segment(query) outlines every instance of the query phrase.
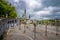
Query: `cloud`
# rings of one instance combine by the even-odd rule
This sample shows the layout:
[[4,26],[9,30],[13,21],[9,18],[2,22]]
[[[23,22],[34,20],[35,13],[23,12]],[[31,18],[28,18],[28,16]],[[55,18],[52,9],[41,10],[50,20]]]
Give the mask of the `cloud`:
[[51,6],[47,7],[46,7],[42,10],[34,12],[36,13],[34,14],[42,16],[47,15],[51,15],[52,13],[52,12],[55,8]]
[[24,0],[24,1],[26,4],[26,8],[28,9],[35,10],[33,9],[42,7],[41,0],[40,1],[39,3],[39,0],[31,0],[27,1],[29,0]]
[[[60,16],[60,8],[58,7],[48,6],[50,7],[46,7],[39,11],[34,12],[34,14],[38,17],[40,17],[40,19],[46,19],[55,18],[59,18]],[[35,17],[35,16],[34,15],[34,17]]]
[[50,15],[51,14],[49,10],[47,10],[49,11],[44,10],[36,12],[36,15]]
[[43,5],[47,7],[50,6],[60,6],[60,0],[44,0],[42,3]]
[[19,0],[13,0],[13,2],[19,2]]
[[28,16],[29,15],[33,15],[31,16],[33,20],[34,19],[43,19],[56,18],[60,17],[60,0],[15,0],[11,1],[13,0],[8,0],[14,7],[15,5],[16,10],[18,15],[22,15],[23,14],[23,10],[26,8]]

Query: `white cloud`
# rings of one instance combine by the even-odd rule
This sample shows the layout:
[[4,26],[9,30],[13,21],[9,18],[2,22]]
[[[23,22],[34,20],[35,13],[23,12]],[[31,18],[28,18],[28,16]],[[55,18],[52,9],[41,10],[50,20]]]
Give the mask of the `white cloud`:
[[58,7],[49,6],[49,7],[44,8],[44,10],[54,11],[55,10],[59,10],[60,8]]
[[13,2],[19,2],[19,0],[13,0]]
[[46,20],[44,19],[49,19],[51,18],[49,18],[43,17],[42,19]]
[[34,8],[42,6],[41,2],[39,2],[36,0],[25,0],[26,3],[29,8]]
[[40,16],[45,15],[51,15],[51,11],[49,10],[43,10],[35,12],[37,16],[38,15],[42,15]]
[[35,12],[36,15],[42,15],[40,16],[47,15],[52,15],[52,13],[54,10],[58,10],[60,8],[50,6],[49,7],[45,7],[43,10]]
[[43,11],[45,10],[36,12],[36,15],[50,15],[51,14],[50,11]]

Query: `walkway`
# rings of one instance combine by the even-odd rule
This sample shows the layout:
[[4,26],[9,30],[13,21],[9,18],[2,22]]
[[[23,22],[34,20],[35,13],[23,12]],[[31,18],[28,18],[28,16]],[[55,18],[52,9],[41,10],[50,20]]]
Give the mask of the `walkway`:
[[18,28],[19,27],[14,27],[10,29],[7,36],[3,39],[6,40],[31,40],[31,38],[30,38],[21,32]]
[[[24,32],[24,25],[18,25],[20,26],[13,27],[8,31],[8,35],[3,39],[6,40],[34,40],[34,32],[33,33],[34,28],[33,27],[32,29],[33,25],[26,25],[25,28],[26,33],[22,33]],[[60,40],[60,33],[57,37],[56,34],[57,33],[48,32],[46,37],[45,35],[45,31],[41,30],[38,26],[38,28],[36,28],[36,38],[35,39],[38,40]],[[21,29],[22,30],[19,29],[20,27]],[[42,26],[41,25],[41,27],[42,27]],[[27,27],[28,27],[28,28],[27,29]]]

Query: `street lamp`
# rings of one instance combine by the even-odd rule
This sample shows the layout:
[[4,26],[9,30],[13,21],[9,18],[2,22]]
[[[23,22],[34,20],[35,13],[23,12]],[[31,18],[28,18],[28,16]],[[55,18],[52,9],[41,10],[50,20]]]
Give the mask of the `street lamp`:
[[36,21],[31,22],[33,23],[34,27],[34,40],[36,40]]
[[[55,20],[56,32],[57,37],[58,35],[58,25],[57,20]],[[57,24],[56,25],[56,23],[57,23]]]
[[48,22],[44,22],[45,24],[45,36],[47,36],[47,30]]

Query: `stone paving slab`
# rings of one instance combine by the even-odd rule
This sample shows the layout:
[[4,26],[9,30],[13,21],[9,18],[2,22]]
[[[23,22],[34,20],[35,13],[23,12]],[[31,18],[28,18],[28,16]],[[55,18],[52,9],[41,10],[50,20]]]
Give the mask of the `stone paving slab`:
[[10,29],[8,35],[6,35],[6,38],[5,36],[3,40],[32,40],[30,38],[25,35],[21,33],[20,32],[17,27],[15,30],[15,28],[11,28],[13,29]]
[[3,40],[31,40],[25,36],[21,35],[9,35]]
[[[26,33],[23,33],[24,29],[23,28],[25,27],[21,26],[21,30],[19,30],[20,25],[18,28],[18,26],[16,27],[11,29],[6,38],[4,39],[7,40],[32,40],[30,39],[34,40],[34,34],[33,30],[32,30],[28,28],[28,30],[26,27]],[[60,35],[56,36],[56,33],[52,33],[48,32],[47,35],[49,36],[45,36],[45,31],[41,30],[40,30],[36,32],[36,40],[60,40]],[[29,25],[29,27],[30,27],[30,26]]]

